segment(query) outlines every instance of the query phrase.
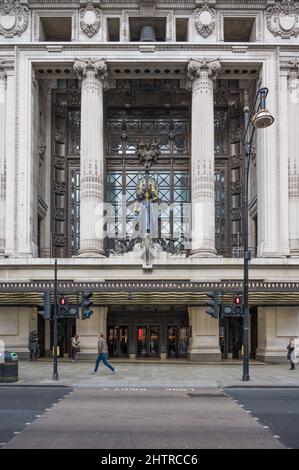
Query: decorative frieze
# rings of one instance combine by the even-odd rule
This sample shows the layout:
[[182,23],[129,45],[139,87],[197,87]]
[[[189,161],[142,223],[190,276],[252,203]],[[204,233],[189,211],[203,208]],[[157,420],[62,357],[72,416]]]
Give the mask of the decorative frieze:
[[80,27],[84,34],[91,38],[97,34],[100,29],[102,22],[102,11],[94,6],[90,1],[86,7],[80,10]]
[[46,145],[44,142],[41,142],[39,146],[39,151],[38,149],[39,156],[41,160],[44,160],[46,153],[47,146]]
[[65,142],[65,131],[61,129],[55,129],[55,141],[60,144],[64,144]]
[[215,28],[216,20],[216,11],[209,7],[206,2],[201,8],[198,8],[193,12],[193,16],[196,29],[199,35],[206,38],[212,34]]
[[273,6],[269,6],[266,11],[266,20],[267,26],[270,32],[275,36],[279,36],[286,39],[293,37],[297,37],[299,33],[299,2],[292,0],[283,0],[276,2]]
[[0,35],[4,35],[4,37],[10,38],[16,35],[21,36],[23,32],[27,29],[29,21],[29,8],[24,5],[20,5],[20,0],[3,0],[0,4]]
[[239,169],[241,166],[241,156],[239,155],[233,155],[231,158],[231,169]]
[[234,128],[236,129],[232,129],[232,131],[230,133],[230,140],[231,144],[239,143],[241,141],[242,137],[242,132],[240,128]]
[[58,181],[54,182],[54,190],[55,194],[60,195],[65,195],[66,189],[66,183],[64,182],[56,182]]
[[53,240],[53,245],[58,248],[63,248],[65,246],[64,235],[65,234],[59,233],[54,233]]

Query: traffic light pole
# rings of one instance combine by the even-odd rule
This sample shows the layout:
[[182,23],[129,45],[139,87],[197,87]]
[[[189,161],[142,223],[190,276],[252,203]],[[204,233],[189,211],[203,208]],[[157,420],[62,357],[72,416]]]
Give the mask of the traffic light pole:
[[58,332],[58,328],[57,315],[58,311],[57,292],[57,258],[55,258],[54,271],[54,308],[53,329],[53,350],[54,348],[53,355],[53,380],[56,381],[58,380],[58,359],[57,354]]

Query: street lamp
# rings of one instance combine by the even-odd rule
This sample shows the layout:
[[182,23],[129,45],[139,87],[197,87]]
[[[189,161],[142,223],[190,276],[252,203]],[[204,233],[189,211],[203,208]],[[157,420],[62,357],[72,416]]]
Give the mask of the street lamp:
[[269,112],[266,107],[266,99],[269,89],[264,87],[258,90],[251,112],[246,102],[244,109],[244,124],[245,129],[242,143],[244,147],[244,152],[245,158],[243,166],[243,269],[244,267],[243,276],[243,343],[244,347],[243,356],[243,372],[242,381],[250,381],[249,370],[249,308],[248,304],[249,288],[249,281],[248,277],[249,263],[251,256],[249,252],[248,245],[248,182],[253,139],[256,128],[261,129],[266,128],[272,125],[274,121],[274,117]]

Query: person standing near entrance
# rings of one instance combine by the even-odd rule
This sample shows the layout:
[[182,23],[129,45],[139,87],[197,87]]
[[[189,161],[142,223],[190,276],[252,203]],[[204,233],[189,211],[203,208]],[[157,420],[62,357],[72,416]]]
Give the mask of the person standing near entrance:
[[38,335],[37,331],[33,330],[32,332],[31,330],[29,337],[29,341],[28,348],[30,352],[30,360],[33,360],[33,357],[36,361],[37,360],[38,352]]
[[72,359],[73,363],[76,359],[77,357],[77,355],[80,351],[80,345],[79,347],[80,342],[79,340],[79,336],[77,333],[71,340],[71,351]]
[[288,352],[287,355],[287,359],[290,360],[291,366],[289,370],[294,370],[295,368],[296,357],[295,348],[295,342],[293,337],[290,337],[289,342],[287,348]]
[[94,374],[97,372],[99,365],[101,361],[115,374],[115,370],[112,366],[107,360],[108,349],[106,340],[105,339],[103,333],[98,334],[98,357],[95,364],[95,370],[91,373]]

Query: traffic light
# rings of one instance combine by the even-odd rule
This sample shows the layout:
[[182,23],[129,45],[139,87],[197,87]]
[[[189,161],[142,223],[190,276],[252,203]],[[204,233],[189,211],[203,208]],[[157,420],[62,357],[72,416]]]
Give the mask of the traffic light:
[[234,298],[234,303],[232,304],[223,304],[222,307],[222,317],[242,317],[243,315],[243,310],[242,299],[241,297],[238,293]]
[[92,316],[93,312],[90,307],[94,304],[93,303],[91,299],[94,293],[90,292],[87,291],[82,293],[81,309],[82,311],[82,319],[88,319]]
[[217,319],[219,315],[219,307],[218,296],[218,292],[217,290],[213,290],[212,292],[207,293],[207,296],[211,299],[210,301],[206,301],[206,305],[210,306],[212,308],[206,311],[210,316]]
[[43,316],[43,318],[47,320],[51,320],[51,292],[49,291],[43,293],[43,303],[42,305],[38,305],[38,313]]
[[59,298],[58,305],[58,317],[63,317],[67,315],[68,309],[68,299],[62,296],[62,297]]

